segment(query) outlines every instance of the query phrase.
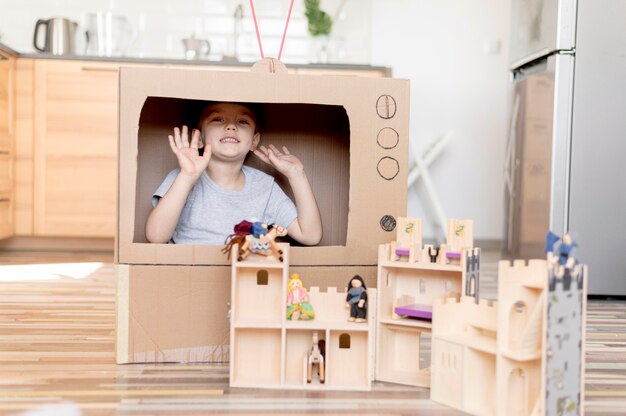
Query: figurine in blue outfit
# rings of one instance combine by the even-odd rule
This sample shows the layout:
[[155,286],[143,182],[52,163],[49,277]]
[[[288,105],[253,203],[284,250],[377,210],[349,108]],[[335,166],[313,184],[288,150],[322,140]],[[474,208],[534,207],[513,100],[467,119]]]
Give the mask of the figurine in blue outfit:
[[546,238],[546,246],[545,251],[546,253],[553,252],[560,266],[564,266],[570,268],[576,264],[576,260],[572,255],[573,250],[577,245],[568,233],[564,234],[562,239],[558,237],[554,232],[548,231]]

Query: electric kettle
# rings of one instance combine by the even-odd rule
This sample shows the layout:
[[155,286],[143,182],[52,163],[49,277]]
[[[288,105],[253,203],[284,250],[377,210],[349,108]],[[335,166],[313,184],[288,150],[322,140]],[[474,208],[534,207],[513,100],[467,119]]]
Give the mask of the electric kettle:
[[[36,24],[34,32],[33,44],[36,50],[41,52],[50,53],[54,55],[71,55],[75,53],[75,35],[78,24],[66,18],[60,17],[55,17],[48,19],[39,19]],[[42,28],[45,28],[42,46],[38,42],[41,38],[40,33]]]
[[96,12],[87,14],[87,35],[88,39],[87,52],[88,55],[104,56],[125,56],[130,46],[136,39],[137,35],[128,19],[125,16],[108,12]]
[[192,37],[181,39],[185,49],[185,58],[189,60],[197,59],[196,60],[208,58],[210,51],[210,42],[205,39],[199,39],[195,38],[195,34],[190,36]]

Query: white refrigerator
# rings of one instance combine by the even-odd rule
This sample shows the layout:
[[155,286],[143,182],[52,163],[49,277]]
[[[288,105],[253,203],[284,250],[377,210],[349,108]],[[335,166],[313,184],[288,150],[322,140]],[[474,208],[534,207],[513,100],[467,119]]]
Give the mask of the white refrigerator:
[[512,258],[544,258],[545,234],[549,229],[560,235],[568,230],[577,242],[576,257],[590,266],[589,294],[603,296],[626,296],[626,47],[626,0],[512,0],[510,57],[513,85],[510,125],[505,166],[505,213],[504,254]]

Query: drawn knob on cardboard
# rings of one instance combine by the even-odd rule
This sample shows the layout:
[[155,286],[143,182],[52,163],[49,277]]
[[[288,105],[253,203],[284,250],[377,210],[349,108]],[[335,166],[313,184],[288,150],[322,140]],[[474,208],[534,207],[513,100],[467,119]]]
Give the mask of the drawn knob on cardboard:
[[392,180],[398,175],[399,171],[399,163],[394,157],[385,156],[378,161],[377,167],[377,171],[381,177],[387,180]]
[[377,139],[377,144],[382,148],[387,150],[395,148],[399,142],[399,133],[394,129],[389,127],[385,127],[378,132]]
[[381,95],[378,99],[376,103],[376,107],[377,113],[381,118],[385,119],[389,119],[394,117],[396,113],[396,102],[394,98],[389,95]]

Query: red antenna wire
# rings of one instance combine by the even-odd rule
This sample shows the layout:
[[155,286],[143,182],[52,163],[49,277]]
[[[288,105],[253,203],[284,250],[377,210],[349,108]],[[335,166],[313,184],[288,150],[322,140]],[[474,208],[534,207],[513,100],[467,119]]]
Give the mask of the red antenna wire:
[[[261,39],[258,26],[258,23],[254,7],[253,0],[249,0],[255,27],[257,39],[262,60],[264,56]],[[295,0],[291,0],[289,9],[281,42],[280,49],[278,55],[278,61],[281,58],[288,27],[293,6]]]
[[260,36],[259,32],[257,19],[256,16],[254,7],[253,0],[250,0],[250,4],[253,18],[255,26],[256,33],[260,51],[261,57],[263,59],[264,59],[264,55]]
[[280,61],[284,44],[285,39],[286,37],[288,25],[290,20],[290,16],[293,8],[294,0],[291,0],[287,18],[286,20],[285,27],[283,35],[281,42],[279,53],[277,59]]

